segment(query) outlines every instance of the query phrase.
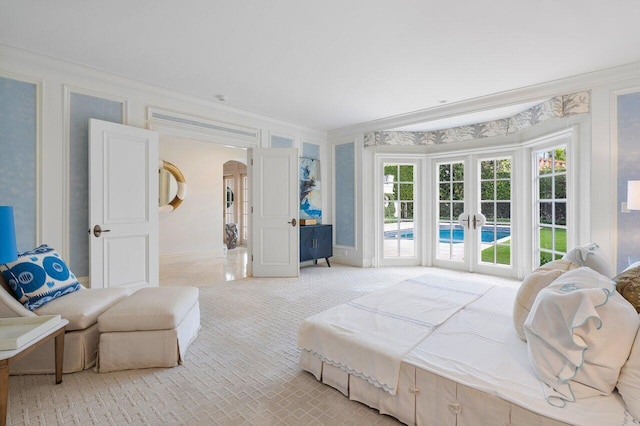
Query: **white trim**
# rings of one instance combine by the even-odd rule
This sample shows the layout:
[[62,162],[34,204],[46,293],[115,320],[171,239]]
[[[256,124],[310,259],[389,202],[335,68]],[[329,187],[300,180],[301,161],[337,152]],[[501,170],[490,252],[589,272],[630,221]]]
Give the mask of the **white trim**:
[[380,130],[386,130],[464,114],[535,101],[589,89],[591,87],[615,83],[637,78],[640,73],[640,62],[634,63],[569,77],[516,89],[506,91],[476,98],[389,117],[332,130],[328,131],[328,140],[349,135]]
[[[63,219],[62,228],[63,248],[64,246],[63,255],[68,262],[72,262],[70,243],[70,186],[71,182],[70,169],[70,145],[71,97],[72,93],[98,98],[122,104],[122,124],[126,125],[127,119],[128,99],[111,95],[103,92],[87,89],[71,85],[63,84],[63,104],[62,108],[63,118],[62,126],[63,134],[62,141],[63,159],[60,167],[64,176],[63,191],[62,213]],[[88,223],[84,225],[89,229],[91,225]]]
[[274,136],[277,137],[289,139],[291,140],[292,144],[289,148],[299,148],[299,152],[301,152],[301,150],[302,146],[297,146],[295,136],[294,136],[290,134],[280,132],[276,132],[269,130],[268,133],[268,141],[269,147],[272,147],[272,139]]
[[164,134],[205,141],[242,148],[252,148],[259,147],[261,135],[260,129],[233,123],[210,119],[192,114],[182,113],[154,106],[147,106],[147,125],[149,129]]
[[35,121],[36,125],[35,134],[36,138],[35,143],[35,177],[36,181],[35,196],[35,206],[36,210],[35,215],[35,224],[36,230],[34,243],[36,247],[42,243],[43,230],[44,226],[42,213],[43,197],[43,175],[42,171],[43,155],[43,105],[45,84],[43,79],[22,74],[18,74],[0,69],[0,77],[31,84],[35,86],[36,97],[35,102],[36,109],[35,114],[36,114]]
[[[374,196],[373,202],[374,222],[374,235],[375,241],[374,252],[377,266],[414,266],[423,265],[426,242],[430,240],[430,230],[426,230],[424,192],[421,186],[423,182],[423,171],[425,155],[378,153],[373,156],[375,167],[373,177],[374,186],[373,190]],[[383,199],[383,175],[382,169],[385,164],[414,165],[414,231],[414,252],[413,256],[384,257],[384,209],[378,201]]]
[[580,167],[577,160],[579,156],[579,150],[577,141],[578,127],[574,126],[571,128],[537,138],[526,144],[530,167],[529,183],[528,187],[530,207],[530,222],[526,226],[531,236],[531,243],[529,252],[531,259],[526,263],[530,266],[527,272],[536,267],[538,262],[534,262],[533,255],[537,253],[537,247],[539,243],[539,236],[535,228],[537,221],[536,203],[532,200],[537,199],[537,180],[534,174],[538,168],[533,153],[555,148],[561,145],[566,145],[567,164],[566,175],[567,179],[566,188],[566,209],[567,221],[566,246],[567,252],[577,245],[579,224],[577,215],[577,211],[580,204],[580,192],[577,187]]
[[145,94],[141,97],[151,100],[157,96],[167,97],[173,100],[217,111],[225,115],[233,114],[252,120],[256,120],[264,123],[310,133],[316,134],[320,137],[326,137],[326,132],[311,128],[298,123],[281,120],[222,104],[207,98],[203,98],[169,89],[161,86],[153,85],[147,82],[124,77],[117,74],[75,63],[13,46],[0,42],[0,56],[3,68],[10,68],[15,67],[22,68],[37,69],[39,73],[59,77],[61,81],[80,79],[87,81],[99,81],[96,86],[105,87],[111,84],[115,84],[128,93]]

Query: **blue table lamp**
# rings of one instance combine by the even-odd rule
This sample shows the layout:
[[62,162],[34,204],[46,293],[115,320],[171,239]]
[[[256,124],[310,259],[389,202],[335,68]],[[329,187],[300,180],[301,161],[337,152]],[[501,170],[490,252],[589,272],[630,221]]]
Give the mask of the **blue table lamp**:
[[13,206],[0,206],[0,264],[3,264],[17,260],[17,250],[13,211]]

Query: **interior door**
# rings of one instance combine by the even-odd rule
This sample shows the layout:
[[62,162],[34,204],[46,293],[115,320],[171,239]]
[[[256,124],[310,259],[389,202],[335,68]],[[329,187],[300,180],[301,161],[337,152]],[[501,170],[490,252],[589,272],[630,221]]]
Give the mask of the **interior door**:
[[158,209],[158,134],[144,129],[91,119],[89,127],[89,195],[90,283],[91,288],[155,286],[159,285]]
[[298,276],[299,268],[299,230],[298,226],[299,204],[298,171],[298,150],[294,148],[261,148],[252,150],[251,169],[252,207],[252,235],[251,240],[252,274],[257,277],[291,277]]

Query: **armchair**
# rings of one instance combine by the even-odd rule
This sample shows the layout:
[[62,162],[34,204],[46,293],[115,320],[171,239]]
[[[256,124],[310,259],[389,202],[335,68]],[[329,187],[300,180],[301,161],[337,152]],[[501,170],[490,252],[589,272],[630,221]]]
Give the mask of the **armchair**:
[[[64,360],[63,373],[75,372],[90,368],[95,365],[97,356],[99,337],[97,318],[108,309],[131,294],[133,290],[116,288],[98,289],[88,289],[84,288],[51,301],[32,311],[26,308],[14,298],[6,281],[0,273],[0,318],[59,314],[64,319],[69,321],[65,335]],[[12,365],[11,374],[37,374],[54,372],[53,345],[52,341],[24,357]]]

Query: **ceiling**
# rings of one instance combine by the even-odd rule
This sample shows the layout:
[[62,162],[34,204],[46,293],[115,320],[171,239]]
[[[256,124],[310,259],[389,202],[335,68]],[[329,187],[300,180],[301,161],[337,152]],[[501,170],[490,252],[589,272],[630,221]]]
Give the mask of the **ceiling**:
[[429,108],[511,90],[579,74],[640,61],[640,2],[633,0],[606,1],[598,0],[493,0],[489,3],[475,0],[442,1],[438,0],[177,0],[58,0],[0,0],[0,42],[189,94],[217,103],[216,95],[227,95],[226,105],[324,131]]

